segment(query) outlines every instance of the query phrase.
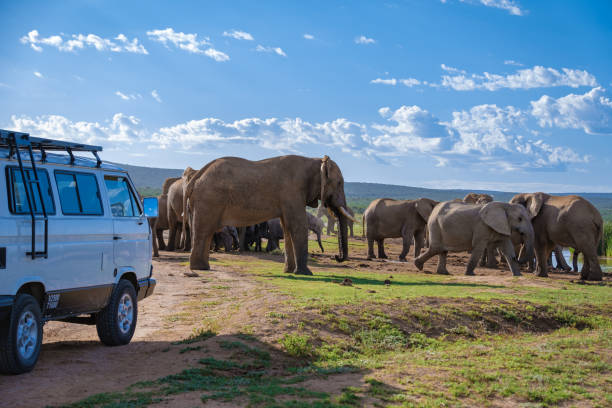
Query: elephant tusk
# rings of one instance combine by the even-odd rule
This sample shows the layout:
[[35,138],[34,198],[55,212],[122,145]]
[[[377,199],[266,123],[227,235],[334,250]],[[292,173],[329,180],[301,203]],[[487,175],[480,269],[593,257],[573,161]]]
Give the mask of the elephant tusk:
[[344,207],[340,207],[339,210],[345,217],[349,219],[353,222],[355,223],[359,223],[358,222],[355,218],[350,215]]

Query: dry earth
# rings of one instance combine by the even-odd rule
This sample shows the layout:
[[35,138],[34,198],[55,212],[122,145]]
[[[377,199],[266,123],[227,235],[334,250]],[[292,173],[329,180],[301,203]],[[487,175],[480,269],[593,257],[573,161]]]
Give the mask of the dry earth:
[[[218,322],[214,328],[219,336],[232,336],[250,326],[258,340],[271,349],[271,340],[277,334],[265,314],[275,310],[284,297],[263,282],[212,262],[213,270],[196,276],[188,276],[187,254],[161,252],[161,257],[154,261],[154,275],[158,282],[155,294],[139,304],[138,326],[132,342],[127,346],[111,348],[103,346],[98,340],[95,327],[57,322],[50,322],[44,326],[44,342],[40,359],[33,372],[18,376],[0,376],[0,407],[35,407],[62,404],[79,400],[95,393],[119,391],[136,382],[156,379],[182,370],[202,358],[202,354],[180,353],[180,347],[171,347],[172,343],[189,337],[195,329],[211,322]],[[533,279],[530,275],[518,280],[512,278],[507,268],[498,270],[477,268],[475,277],[463,276],[468,254],[449,254],[448,270],[458,282],[474,282],[491,284],[557,287],[565,280],[576,279],[576,275],[554,274],[551,279]],[[390,260],[367,261],[364,253],[353,252],[350,261],[343,266],[349,274],[351,269],[370,269],[385,275],[418,272],[411,261],[404,263],[396,261],[400,247],[398,240],[392,240],[387,249]],[[334,377],[334,382],[310,380],[308,384],[309,389],[328,392],[339,391],[347,385],[362,386],[364,374],[352,373]],[[198,393],[186,393],[177,396],[161,405],[178,406],[193,406],[200,402]],[[236,257],[256,256],[278,260],[278,256],[264,255],[214,254],[214,258],[230,261]],[[205,342],[205,355],[218,356],[220,352],[211,342]],[[329,266],[336,265],[328,254],[317,256],[319,262]],[[435,273],[436,262],[433,258],[425,266],[424,273]],[[228,406],[219,402],[209,401],[206,406]]]

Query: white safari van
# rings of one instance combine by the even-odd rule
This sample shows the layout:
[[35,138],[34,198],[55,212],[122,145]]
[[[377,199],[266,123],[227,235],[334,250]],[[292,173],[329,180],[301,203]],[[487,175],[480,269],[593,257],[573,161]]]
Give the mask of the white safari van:
[[[118,167],[103,163],[98,156],[101,147],[31,137],[24,133],[0,130],[0,373],[22,373],[32,370],[40,353],[44,322],[55,320],[96,325],[99,338],[106,346],[129,344],[136,326],[138,301],[152,294],[157,283],[152,277],[152,238],[146,216],[157,216],[156,198],[148,199],[142,204],[127,172]],[[94,155],[92,159],[75,156],[74,152],[88,152]]]

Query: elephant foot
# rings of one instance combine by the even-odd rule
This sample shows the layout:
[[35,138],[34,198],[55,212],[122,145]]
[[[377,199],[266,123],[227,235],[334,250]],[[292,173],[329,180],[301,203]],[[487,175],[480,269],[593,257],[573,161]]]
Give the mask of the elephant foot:
[[491,263],[487,263],[486,262],[485,267],[493,269],[497,268],[499,264],[498,262],[489,262]]
[[309,268],[305,267],[304,268],[298,269],[295,272],[296,275],[313,275]]
[[407,260],[405,256],[404,257],[400,256],[399,259],[400,262],[407,262]]
[[295,268],[291,268],[287,266],[285,266],[283,270],[284,273],[292,273],[294,272]]
[[539,277],[548,277],[548,274],[546,270],[542,269],[540,270],[538,270],[536,276]]
[[375,256],[369,256],[368,255],[367,260],[370,261],[376,258]]
[[523,275],[519,272],[515,272],[517,273],[513,273],[513,276],[521,276]]
[[210,270],[210,265],[207,263],[200,263],[190,262],[190,269],[193,270]]
[[475,276],[475,274],[473,270],[467,270],[465,274],[467,276]]
[[581,278],[582,280],[595,281],[602,281],[603,279],[602,273],[600,272],[595,272],[589,271],[589,272],[585,274],[581,274]]
[[418,258],[414,260],[414,264],[418,270],[422,271],[423,270],[424,262],[420,260]]
[[379,259],[388,259],[387,255],[385,254],[381,255],[379,255]]
[[166,246],[164,245],[159,245],[158,248],[159,246],[159,250],[166,250]]
[[443,269],[437,269],[436,273],[442,275],[450,275],[450,274],[446,268],[441,268]]

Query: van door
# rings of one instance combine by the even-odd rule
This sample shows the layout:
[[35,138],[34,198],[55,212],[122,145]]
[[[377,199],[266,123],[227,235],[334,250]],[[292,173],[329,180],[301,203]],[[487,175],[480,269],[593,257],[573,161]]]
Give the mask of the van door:
[[151,244],[149,234],[149,226],[139,201],[127,177],[107,174],[104,178],[113,220],[114,263],[120,274],[129,271],[135,272],[138,279],[148,277],[151,261]]

